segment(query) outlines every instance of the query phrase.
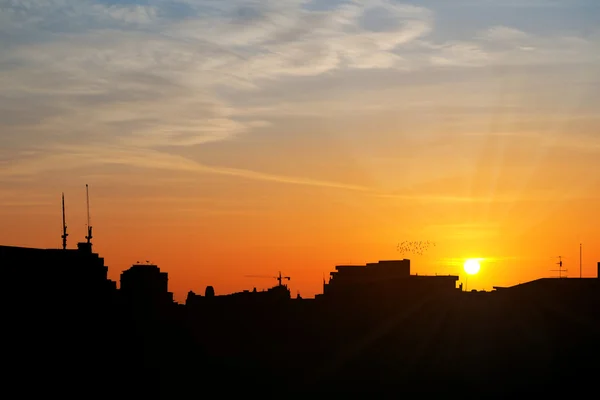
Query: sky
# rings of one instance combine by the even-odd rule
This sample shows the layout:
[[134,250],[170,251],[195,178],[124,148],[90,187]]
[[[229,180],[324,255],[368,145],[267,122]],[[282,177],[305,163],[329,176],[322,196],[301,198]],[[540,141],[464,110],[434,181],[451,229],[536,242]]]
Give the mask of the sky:
[[[455,274],[464,279],[462,264],[466,258],[482,258],[480,274],[468,278],[468,289],[488,290],[557,274],[555,264],[562,255],[567,277],[579,276],[579,248],[582,243],[582,276],[595,277],[600,259],[600,23],[600,3],[594,0],[318,1],[294,0],[231,1],[227,0],[0,0],[0,244],[52,248],[61,246],[61,192],[65,193],[70,248],[84,240],[86,225],[85,184],[89,184],[94,247],[108,265],[110,278],[118,281],[120,273],[138,261],[150,261],[169,273],[169,288],[181,302],[189,290],[202,294],[207,285],[213,285],[217,294],[273,286],[278,271],[290,276],[291,293],[309,297],[321,292],[323,279],[337,265],[410,257],[413,274]],[[424,254],[400,254],[396,244],[407,240],[436,242]]]

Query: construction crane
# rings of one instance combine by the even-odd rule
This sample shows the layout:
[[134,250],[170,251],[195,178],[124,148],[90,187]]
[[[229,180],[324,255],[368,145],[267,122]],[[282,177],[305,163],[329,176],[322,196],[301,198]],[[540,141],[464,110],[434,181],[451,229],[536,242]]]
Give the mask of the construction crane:
[[276,279],[278,282],[278,286],[284,286],[283,284],[283,280],[287,280],[289,281],[292,279],[288,276],[282,276],[282,274],[280,270],[278,274],[278,275],[274,277],[273,276],[259,275],[245,275],[245,277],[254,278],[265,278]]
[[63,250],[66,250],[67,244],[67,237],[68,237],[66,221],[65,210],[65,206],[64,193],[62,193],[62,220],[63,226],[62,228],[63,232],[61,237],[62,239],[62,246]]
[[288,276],[282,276],[281,272],[281,270],[276,278],[278,282],[279,286],[283,286],[282,281],[283,279],[287,279],[289,281],[292,279]]

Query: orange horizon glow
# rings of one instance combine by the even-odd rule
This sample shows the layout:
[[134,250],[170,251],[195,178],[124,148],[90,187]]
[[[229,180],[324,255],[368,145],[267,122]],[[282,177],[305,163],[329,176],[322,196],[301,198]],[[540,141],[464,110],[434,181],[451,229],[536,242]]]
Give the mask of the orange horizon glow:
[[[109,277],[118,282],[120,273],[138,261],[150,260],[169,274],[169,285],[177,301],[184,302],[188,291],[203,293],[206,286],[212,285],[219,295],[253,288],[264,289],[276,285],[275,277],[279,270],[292,278],[288,284],[294,297],[298,291],[305,298],[321,293],[323,275],[327,276],[339,264],[362,264],[387,259],[411,259],[411,274],[428,275],[440,274],[462,276],[465,257],[460,254],[472,254],[476,248],[480,254],[490,254],[485,259],[485,265],[469,283],[469,289],[491,290],[492,286],[508,286],[526,281],[555,275],[557,253],[562,254],[567,276],[579,276],[579,238],[571,239],[571,250],[559,238],[537,238],[537,229],[510,239],[505,234],[502,242],[494,242],[485,237],[453,237],[452,231],[439,230],[437,237],[427,236],[427,229],[415,230],[420,235],[410,235],[409,229],[399,229],[394,222],[382,217],[392,209],[383,205],[377,216],[349,212],[349,208],[319,209],[315,203],[307,207],[316,217],[307,218],[305,213],[283,213],[278,216],[256,215],[235,216],[206,214],[192,218],[184,211],[176,208],[159,215],[151,213],[154,207],[144,211],[143,203],[127,209],[110,207],[108,193],[91,184],[92,224],[94,228],[94,251],[99,253],[109,267]],[[23,214],[17,214],[10,238],[5,230],[1,242],[7,245],[60,248],[60,201],[52,206],[38,207],[38,214],[26,214],[27,206],[22,206]],[[85,241],[85,203],[77,204],[67,195],[67,224],[69,228],[69,248],[75,248],[76,241]],[[412,237],[433,238],[437,245],[423,254],[400,254],[396,248],[397,238]],[[583,277],[596,277],[596,262],[600,257],[596,250],[583,245]],[[262,275],[274,278],[250,278],[246,275]],[[554,221],[549,218],[544,226],[549,227]],[[300,206],[290,204],[288,209]],[[528,241],[529,247],[521,246]]]

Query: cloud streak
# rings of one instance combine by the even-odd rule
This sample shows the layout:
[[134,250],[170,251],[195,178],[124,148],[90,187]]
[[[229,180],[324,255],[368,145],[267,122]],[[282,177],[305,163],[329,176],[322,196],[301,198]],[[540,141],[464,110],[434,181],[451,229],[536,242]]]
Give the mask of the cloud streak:
[[157,0],[134,4],[109,4],[87,0],[4,0],[0,5],[0,128],[5,133],[0,139],[0,157],[14,161],[20,151],[35,146],[48,146],[44,154],[25,157],[15,169],[21,172],[45,170],[61,159],[74,168],[84,162],[84,157],[73,154],[74,145],[84,154],[96,154],[98,162],[119,163],[131,156],[130,164],[142,165],[149,151],[155,159],[152,166],[184,171],[192,170],[271,181],[340,187],[349,185],[284,177],[222,167],[210,167],[178,157],[175,149],[234,139],[254,132],[270,124],[269,118],[280,113],[307,115],[306,107],[291,100],[286,104],[275,103],[259,108],[235,100],[235,93],[259,92],[266,85],[304,77],[324,77],[342,71],[396,70],[402,72],[431,68],[473,68],[496,65],[572,62],[599,63],[597,37],[542,37],[508,26],[495,26],[473,34],[472,39],[435,41],[429,36],[435,29],[437,16],[433,10],[386,0],[350,1],[317,8],[314,2],[298,0],[264,1],[227,1],[189,0],[176,2]]
[[[0,17],[7,45],[0,58],[1,82],[4,94],[0,99],[0,110],[13,110],[29,100],[40,106],[28,110],[34,117],[23,124],[8,115],[3,124],[22,136],[71,142],[74,136],[94,136],[93,140],[109,144],[119,142],[147,147],[171,145],[187,146],[229,139],[267,122],[236,118],[236,107],[219,100],[218,91],[219,86],[233,86],[236,90],[257,89],[260,81],[285,77],[318,75],[341,67],[345,61],[347,67],[366,68],[390,67],[401,58],[388,52],[396,46],[411,41],[428,30],[428,10],[382,2],[376,4],[385,8],[400,20],[400,24],[385,32],[375,32],[357,25],[358,18],[369,8],[355,3],[324,11],[311,11],[302,7],[302,1],[228,2],[195,1],[187,2],[192,14],[182,19],[167,15],[168,2],[152,2],[148,5],[106,5],[89,1],[59,0],[46,2],[31,0],[22,2],[11,1],[2,6]],[[28,36],[28,40],[13,39]]]
[[0,170],[0,178],[6,178],[25,177],[55,171],[81,169],[97,166],[114,165],[125,165],[138,168],[175,171],[185,173],[207,173],[261,181],[359,191],[366,191],[370,189],[363,186],[298,177],[292,177],[265,173],[244,169],[205,165],[183,157],[149,149],[142,149],[133,147],[127,148],[120,146],[109,147],[69,146],[62,146],[59,151],[52,149],[45,150],[43,155],[26,158],[21,158],[10,167]]

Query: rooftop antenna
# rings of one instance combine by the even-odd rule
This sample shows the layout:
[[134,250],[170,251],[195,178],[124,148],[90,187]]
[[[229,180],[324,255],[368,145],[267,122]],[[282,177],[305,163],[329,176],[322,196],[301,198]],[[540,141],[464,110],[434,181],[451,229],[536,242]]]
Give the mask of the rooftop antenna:
[[86,237],[88,245],[89,244],[91,244],[92,234],[92,228],[90,220],[90,216],[89,195],[89,191],[88,184],[86,184],[86,192],[87,212],[87,232],[88,232]]
[[63,250],[66,250],[67,244],[67,235],[68,237],[67,229],[65,211],[65,206],[64,193],[62,193],[62,212],[63,232],[61,237],[62,239],[62,246]]
[[555,263],[559,266],[559,269],[557,270],[553,270],[553,272],[558,272],[559,274],[559,278],[560,278],[564,277],[562,275],[563,272],[567,272],[566,268],[564,271],[562,268],[563,264],[562,259],[563,258],[562,256],[558,256],[559,262]]

